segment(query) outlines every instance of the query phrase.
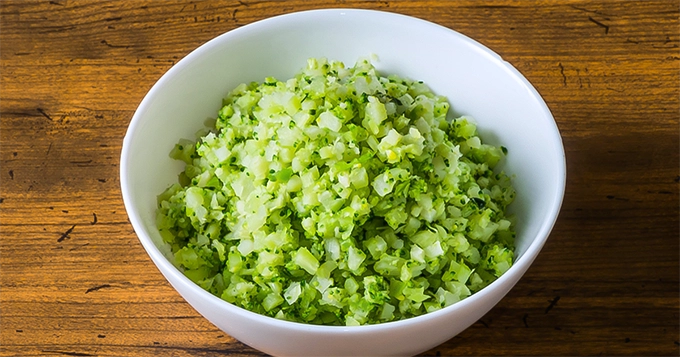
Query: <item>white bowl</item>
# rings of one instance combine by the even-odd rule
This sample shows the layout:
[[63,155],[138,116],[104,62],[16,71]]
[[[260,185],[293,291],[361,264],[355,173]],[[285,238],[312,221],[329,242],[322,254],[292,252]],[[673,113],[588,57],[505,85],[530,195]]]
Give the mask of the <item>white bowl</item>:
[[[564,151],[559,133],[551,113],[538,93],[518,71],[489,49],[450,29],[419,19],[391,13],[365,10],[333,9],[301,12],[270,18],[228,32],[204,44],[176,64],[157,82],[145,97],[133,117],[124,140],[121,161],[121,189],[129,218],[142,244],[157,267],[172,285],[199,313],[228,334],[248,345],[272,355],[311,356],[344,355],[413,355],[441,344],[470,326],[501,300],[527,270],[544,244],[556,220],[563,198],[566,176]],[[515,176],[516,200],[511,206],[517,217],[517,261],[504,275],[481,291],[462,301],[441,310],[401,321],[353,327],[319,326],[283,321],[253,313],[230,304],[202,289],[185,277],[170,261],[169,249],[164,246],[155,225],[156,196],[176,180],[182,166],[167,155],[179,138],[192,138],[207,117],[215,117],[224,96],[241,82],[262,81],[267,75],[286,80],[304,67],[309,57],[323,57],[342,61],[351,66],[358,59],[372,54],[379,56],[373,65],[384,74],[391,73],[425,82],[436,93],[447,96],[455,113],[474,116],[484,142],[507,147],[509,151],[503,170]]]

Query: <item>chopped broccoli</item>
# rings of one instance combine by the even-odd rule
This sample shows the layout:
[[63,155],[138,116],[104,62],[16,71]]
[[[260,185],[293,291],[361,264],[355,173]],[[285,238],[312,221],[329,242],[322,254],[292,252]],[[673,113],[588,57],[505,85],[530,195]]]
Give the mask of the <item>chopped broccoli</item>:
[[514,240],[513,218],[505,213],[515,194],[507,174],[493,171],[508,149],[481,143],[474,121],[469,117],[447,118],[449,106],[447,99],[431,92],[424,83],[394,76],[382,77],[367,59],[361,59],[350,69],[341,62],[311,58],[301,72],[285,82],[268,76],[262,83],[242,84],[229,93],[206,134],[193,141],[182,138],[169,155],[187,164],[178,181],[158,196],[157,225],[162,237],[173,249],[176,264],[196,284],[231,303],[271,317],[313,324],[344,325],[371,324],[408,318],[446,307],[483,288],[509,269],[513,262]]

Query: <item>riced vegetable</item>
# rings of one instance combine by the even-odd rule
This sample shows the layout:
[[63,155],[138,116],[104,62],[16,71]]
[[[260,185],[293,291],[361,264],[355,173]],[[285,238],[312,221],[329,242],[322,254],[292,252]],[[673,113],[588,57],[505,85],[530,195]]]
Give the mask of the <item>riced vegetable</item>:
[[263,83],[241,84],[226,96],[214,124],[195,141],[181,139],[170,155],[187,163],[178,181],[158,197],[157,225],[163,240],[171,245],[176,264],[197,284],[226,301],[258,313],[288,320],[315,324],[346,325],[371,324],[413,317],[448,306],[483,288],[509,269],[513,262],[514,239],[513,222],[504,212],[515,196],[509,177],[493,169],[505,154],[505,148],[484,144],[477,135],[476,126],[469,117],[447,119],[449,104],[444,97],[433,94],[424,83],[393,76],[381,76],[367,59],[348,69],[340,62],[312,58],[298,75],[286,81],[266,77]]

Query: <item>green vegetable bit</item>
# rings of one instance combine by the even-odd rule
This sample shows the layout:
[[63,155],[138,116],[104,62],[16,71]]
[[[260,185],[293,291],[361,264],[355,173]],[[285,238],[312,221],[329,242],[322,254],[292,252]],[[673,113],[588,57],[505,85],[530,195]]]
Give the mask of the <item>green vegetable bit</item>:
[[180,140],[170,156],[187,164],[178,181],[158,197],[157,225],[163,239],[172,247],[176,264],[195,283],[232,304],[272,317],[313,324],[362,325],[409,318],[449,306],[482,289],[510,268],[513,262],[514,240],[513,220],[504,213],[516,194],[506,173],[493,171],[507,149],[483,144],[470,117],[447,119],[449,104],[444,97],[433,94],[424,83],[393,76],[382,77],[367,59],[359,60],[353,68],[346,68],[342,62],[309,58],[307,67],[287,82],[267,77],[263,83],[241,84],[228,94],[212,126],[196,141]]

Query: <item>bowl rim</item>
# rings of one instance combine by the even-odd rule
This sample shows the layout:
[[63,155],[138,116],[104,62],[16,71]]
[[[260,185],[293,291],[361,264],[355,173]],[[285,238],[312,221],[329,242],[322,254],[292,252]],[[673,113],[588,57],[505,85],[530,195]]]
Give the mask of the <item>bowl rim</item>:
[[[566,186],[566,159],[562,139],[553,116],[544,100],[531,83],[513,66],[492,50],[473,39],[450,28],[413,16],[381,10],[342,8],[325,8],[292,12],[262,19],[225,32],[205,42],[182,58],[159,78],[145,95],[136,110],[129,124],[123,140],[120,159],[120,185],[125,208],[136,235],[147,253],[164,277],[175,288],[173,281],[198,293],[201,299],[206,299],[213,304],[223,305],[232,312],[244,318],[255,320],[277,327],[301,331],[307,331],[358,334],[379,330],[387,330],[422,324],[449,314],[457,310],[462,310],[493,293],[504,284],[508,292],[524,274],[541,250],[557,220],[563,200]],[[146,228],[140,216],[138,208],[132,204],[133,200],[128,181],[128,161],[132,154],[130,148],[143,119],[140,113],[144,112],[155,92],[178,73],[191,64],[191,60],[201,56],[216,44],[251,30],[274,26],[279,22],[296,21],[316,16],[387,16],[406,23],[410,26],[419,26],[430,27],[432,31],[445,32],[450,36],[455,36],[489,57],[518,81],[540,105],[542,114],[551,126],[552,141],[560,153],[559,174],[555,192],[551,193],[550,208],[535,237],[520,257],[513,264],[510,269],[483,289],[460,301],[439,310],[400,320],[356,326],[342,326],[320,325],[277,319],[251,311],[228,302],[203,289],[188,278],[173,264],[164,255],[146,232]],[[505,296],[507,292],[501,296],[499,300]]]

